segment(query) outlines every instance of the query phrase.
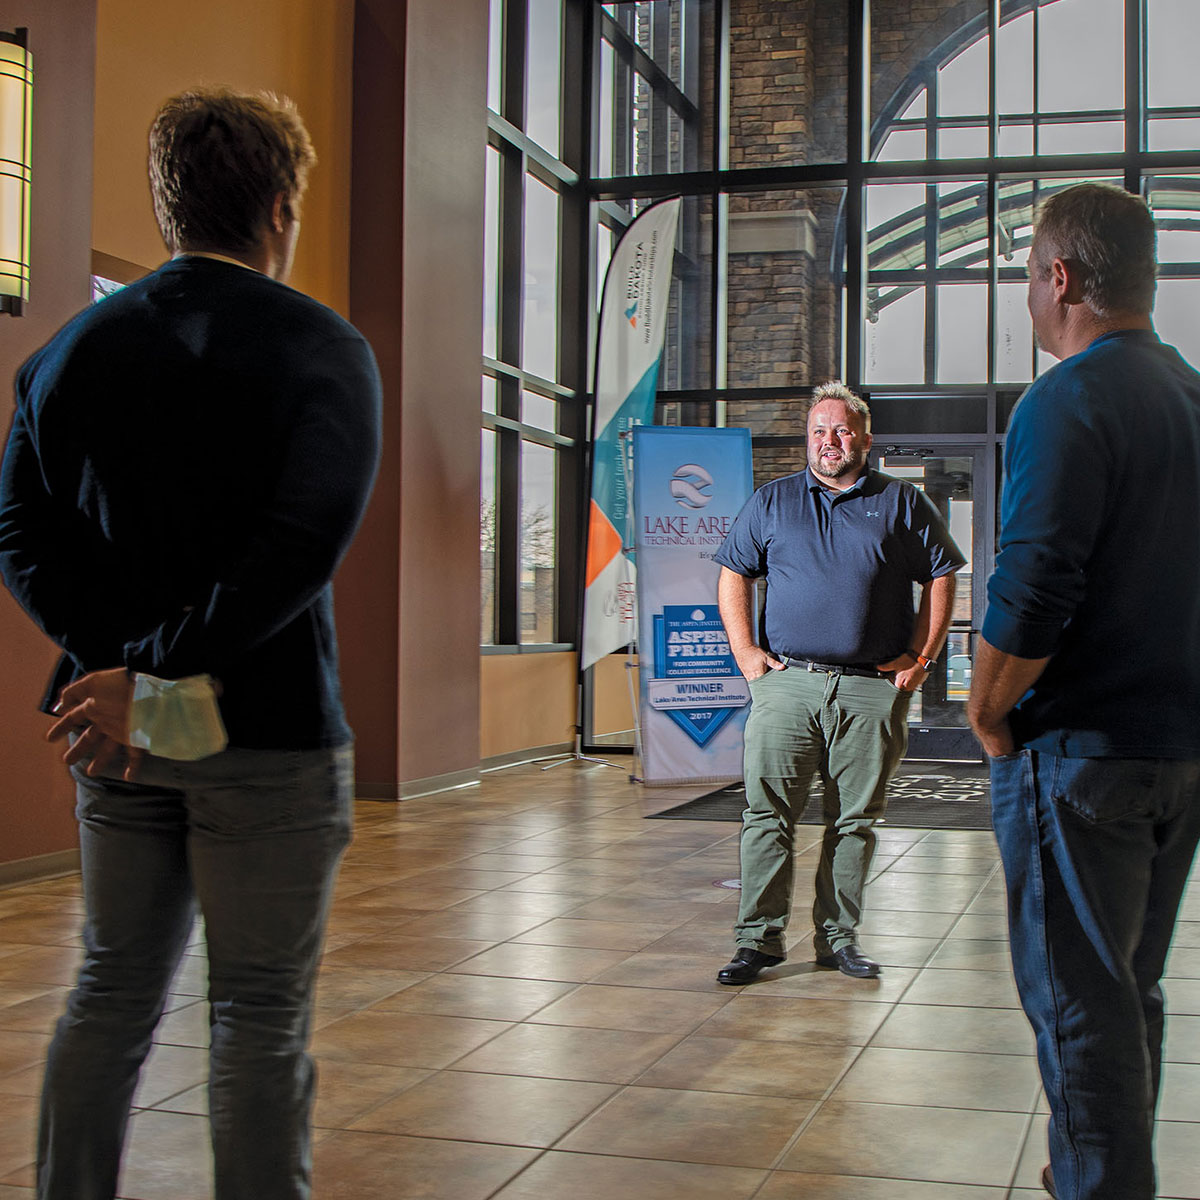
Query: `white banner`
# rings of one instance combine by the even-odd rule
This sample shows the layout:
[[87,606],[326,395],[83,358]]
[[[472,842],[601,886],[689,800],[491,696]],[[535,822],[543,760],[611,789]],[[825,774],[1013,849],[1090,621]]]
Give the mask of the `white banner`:
[[644,782],[649,786],[701,781],[724,782],[742,778],[743,731],[751,696],[733,657],[717,609],[718,564],[711,561],[752,490],[751,440],[749,430],[643,426],[634,430],[636,543],[638,556],[639,664]]
[[633,426],[652,424],[659,363],[663,347],[680,199],[670,199],[647,208],[626,229],[610,261],[605,280],[597,346],[591,505],[589,510],[580,670],[634,640],[634,604],[636,577],[633,550],[627,541],[630,508],[628,458],[632,450],[624,437]]

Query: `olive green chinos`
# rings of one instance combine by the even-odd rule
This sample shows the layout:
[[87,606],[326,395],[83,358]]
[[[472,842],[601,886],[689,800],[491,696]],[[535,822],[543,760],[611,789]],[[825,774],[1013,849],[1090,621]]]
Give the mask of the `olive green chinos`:
[[876,842],[873,826],[886,809],[886,786],[906,750],[910,693],[898,690],[890,679],[817,672],[794,666],[769,672],[750,683],[752,706],[745,732],[745,774],[747,802],[741,839],[741,899],[734,932],[737,945],[784,957],[792,888],[794,823],[803,812],[814,776],[820,776],[824,789],[824,834],[816,878],[813,915],[815,951],[823,955],[854,943],[862,915],[864,889]]

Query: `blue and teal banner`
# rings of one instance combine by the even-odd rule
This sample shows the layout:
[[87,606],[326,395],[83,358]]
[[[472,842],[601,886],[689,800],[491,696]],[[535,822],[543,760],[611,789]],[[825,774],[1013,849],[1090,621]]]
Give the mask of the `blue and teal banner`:
[[605,278],[597,344],[591,499],[589,505],[581,659],[581,671],[606,655],[635,641],[636,569],[630,529],[631,448],[628,433],[635,426],[652,423],[659,366],[666,333],[667,307],[681,200],[661,201],[643,211],[627,228],[613,254]]
[[717,608],[718,567],[713,558],[753,488],[749,430],[642,426],[633,430],[634,507],[636,531],[643,781],[649,785],[704,781],[723,782],[741,778],[743,733],[750,698],[748,687],[732,655]]

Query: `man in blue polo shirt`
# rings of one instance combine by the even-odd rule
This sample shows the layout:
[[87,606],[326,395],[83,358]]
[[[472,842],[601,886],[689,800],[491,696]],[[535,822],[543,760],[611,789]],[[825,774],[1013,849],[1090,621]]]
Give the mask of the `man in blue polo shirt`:
[[1039,1065],[1051,1113],[1046,1191],[1071,1200],[1152,1200],[1156,1192],[1152,1137],[1163,1041],[1164,997],[1159,983],[1200,833],[1200,377],[1152,329],[1156,263],[1154,222],[1142,199],[1111,186],[1085,183],[1053,195],[1039,215],[1029,259],[1029,308],[1041,347],[1061,360],[1028,389],[1012,415],[1006,441],[1000,545],[967,713],[991,761],[993,819],[1006,877],[1013,967],[1023,1007],[1036,1033]]
[[[951,620],[956,571],[966,562],[936,510],[918,487],[869,469],[870,413],[864,401],[838,382],[818,386],[808,417],[808,469],[765,484],[745,505],[715,560],[722,568],[718,585],[720,611],[738,666],[749,682],[753,701],[745,733],[746,808],[741,841],[741,896],[733,960],[717,974],[721,984],[745,984],[786,957],[784,934],[789,920],[794,820],[804,808],[813,777],[819,773],[824,789],[824,838],[817,872],[813,913],[816,962],[860,979],[879,975],[879,965],[862,954],[857,943],[865,883],[875,845],[874,822],[885,812],[887,783],[907,748],[907,714],[911,695],[934,665]],[[754,581],[761,576],[767,586],[760,638],[754,637]],[[920,605],[914,613],[913,583],[921,585]]]

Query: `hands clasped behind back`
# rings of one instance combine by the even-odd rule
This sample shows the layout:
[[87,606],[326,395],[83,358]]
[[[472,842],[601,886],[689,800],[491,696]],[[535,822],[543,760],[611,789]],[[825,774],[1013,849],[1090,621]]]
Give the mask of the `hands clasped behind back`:
[[134,682],[124,667],[88,673],[64,688],[54,710],[60,717],[46,734],[47,741],[54,742],[74,734],[78,735],[64,754],[63,761],[69,766],[86,759],[91,759],[86,769],[88,776],[100,775],[124,758],[125,763],[120,776],[128,782],[134,778],[144,752],[130,745],[130,715]]

